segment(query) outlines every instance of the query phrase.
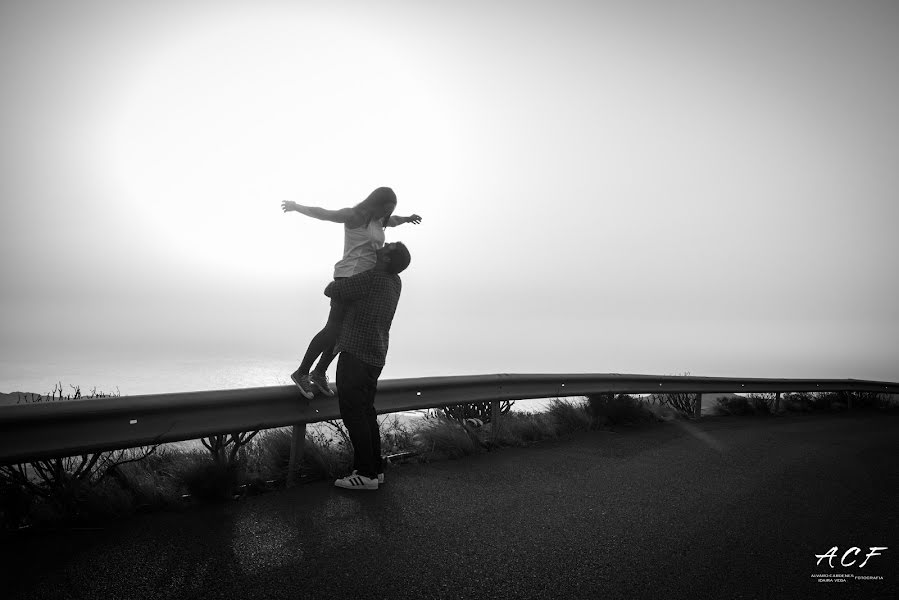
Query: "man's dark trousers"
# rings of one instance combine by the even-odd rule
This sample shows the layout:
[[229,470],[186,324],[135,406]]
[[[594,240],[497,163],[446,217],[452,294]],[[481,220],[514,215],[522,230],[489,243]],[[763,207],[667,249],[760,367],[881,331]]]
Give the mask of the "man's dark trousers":
[[336,383],[341,417],[348,431],[354,450],[354,468],[361,475],[374,478],[382,471],[380,435],[374,404],[378,381],[382,368],[367,364],[348,352],[341,352],[338,361],[336,373]]

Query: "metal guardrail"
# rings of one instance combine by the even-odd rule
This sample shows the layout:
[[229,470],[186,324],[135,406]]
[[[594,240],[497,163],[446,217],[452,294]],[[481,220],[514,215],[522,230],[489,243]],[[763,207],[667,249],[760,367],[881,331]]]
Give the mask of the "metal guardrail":
[[[189,440],[220,433],[249,431],[339,419],[337,398],[318,397],[308,403],[292,385],[256,388],[85,399],[0,407],[0,463],[10,463],[161,443]],[[899,393],[899,383],[841,379],[756,379],[711,377],[604,374],[496,374],[492,375],[435,377],[383,380],[379,385],[376,406],[380,414],[473,402],[578,396],[599,393],[711,393],[841,391]]]

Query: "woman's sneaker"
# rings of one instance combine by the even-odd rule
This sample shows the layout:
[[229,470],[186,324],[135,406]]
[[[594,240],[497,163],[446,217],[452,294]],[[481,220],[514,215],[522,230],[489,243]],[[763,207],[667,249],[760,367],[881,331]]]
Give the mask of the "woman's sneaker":
[[354,471],[354,472],[343,478],[335,480],[335,486],[346,489],[363,490],[377,490],[379,483],[378,478],[371,478],[361,475]]
[[312,385],[313,385],[324,394],[330,397],[334,397],[334,392],[331,390],[328,379],[327,374],[313,370],[309,375],[309,379]]
[[377,477],[379,485],[381,485],[385,483],[385,476],[383,472],[382,473],[378,473]]
[[303,375],[299,375],[298,372],[293,372],[290,377],[297,387],[303,396],[310,400],[314,398],[314,390],[308,374]]

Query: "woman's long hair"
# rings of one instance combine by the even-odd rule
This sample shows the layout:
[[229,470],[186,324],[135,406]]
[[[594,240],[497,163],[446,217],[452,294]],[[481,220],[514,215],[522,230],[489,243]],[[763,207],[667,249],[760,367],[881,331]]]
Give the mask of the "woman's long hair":
[[[366,227],[371,221],[371,216],[376,209],[381,208],[387,204],[396,204],[397,200],[396,195],[392,189],[388,187],[379,187],[372,192],[367,198],[353,207],[354,212],[361,212],[367,216]],[[385,228],[392,213],[392,210],[381,219],[381,225]]]

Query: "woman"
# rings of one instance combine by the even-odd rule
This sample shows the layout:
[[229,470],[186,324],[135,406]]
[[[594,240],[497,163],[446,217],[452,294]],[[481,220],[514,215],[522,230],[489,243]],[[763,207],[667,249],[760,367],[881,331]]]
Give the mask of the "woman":
[[[419,224],[422,218],[414,214],[408,217],[391,216],[397,204],[395,192],[387,187],[376,188],[365,200],[351,208],[332,210],[300,205],[292,201],[282,201],[282,209],[285,213],[293,211],[321,220],[342,223],[344,227],[344,254],[342,259],[335,264],[334,279],[349,277],[371,269],[376,264],[376,250],[383,246],[385,241],[384,228],[409,223]],[[333,396],[326,373],[327,369],[334,358],[333,350],[338,337],[346,305],[332,299],[329,316],[324,328],[313,337],[299,367],[290,377],[307,399],[312,399],[316,389],[329,396]],[[321,356],[315,368],[310,370],[313,362]]]

